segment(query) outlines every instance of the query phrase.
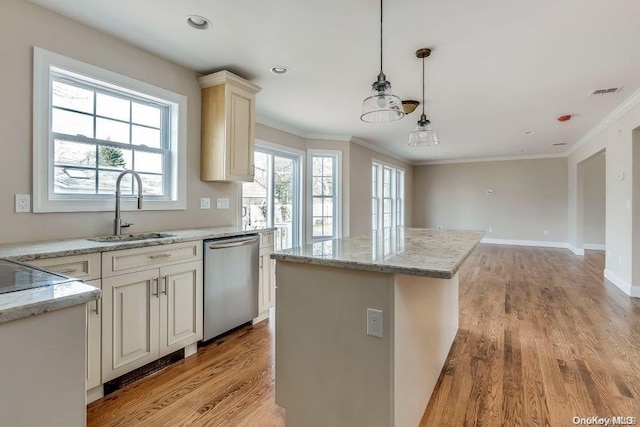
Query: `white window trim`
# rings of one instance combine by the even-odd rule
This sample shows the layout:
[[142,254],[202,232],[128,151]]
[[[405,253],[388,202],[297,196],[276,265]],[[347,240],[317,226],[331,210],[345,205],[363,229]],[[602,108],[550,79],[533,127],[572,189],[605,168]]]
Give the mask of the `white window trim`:
[[[307,242],[309,243],[324,240],[334,239],[342,237],[342,212],[343,208],[342,197],[342,150],[307,149],[307,160],[306,213],[305,217]],[[335,192],[334,215],[335,235],[330,238],[325,236],[321,237],[312,237],[313,226],[312,211],[313,213],[312,178],[312,159],[314,155],[330,155],[336,157],[335,181],[334,186]]]
[[[171,106],[171,133],[172,171],[172,189],[171,200],[145,200],[143,210],[186,210],[187,118],[187,97],[137,80],[36,47],[34,48],[33,107],[33,213],[58,212],[109,211],[114,209],[114,197],[90,200],[85,199],[49,200],[49,160],[50,156],[49,131],[51,124],[50,110],[51,96],[50,67],[53,66],[97,80],[104,86],[114,85],[120,90],[124,88],[138,93],[142,93],[164,103],[169,102]],[[136,201],[125,198],[122,201],[122,210],[136,210]]]
[[[397,191],[397,172],[399,171],[403,173],[403,180],[406,180],[406,173],[405,169],[393,164],[374,158],[371,159],[372,170],[374,164],[381,166],[378,183],[379,184],[378,205],[379,209],[377,214],[378,222],[376,229],[379,230],[383,228],[384,219],[383,210],[384,208],[383,185],[384,167],[392,168],[396,177],[392,178],[395,184],[395,188],[392,187],[392,194]],[[397,193],[393,200],[394,202],[392,208],[392,222],[395,222],[397,227],[399,223],[404,224],[406,215],[406,181],[402,187],[405,192],[402,196],[403,207],[402,211],[403,215],[402,221],[399,221],[397,217],[397,209],[395,203],[397,203]],[[371,176],[370,185],[370,189],[373,178]],[[370,201],[373,197],[373,193],[370,198]]]

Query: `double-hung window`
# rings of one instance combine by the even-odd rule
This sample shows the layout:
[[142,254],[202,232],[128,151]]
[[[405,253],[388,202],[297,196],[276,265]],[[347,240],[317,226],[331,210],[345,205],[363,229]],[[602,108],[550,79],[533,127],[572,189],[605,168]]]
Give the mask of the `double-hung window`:
[[[146,209],[185,209],[184,172],[186,136],[186,97],[36,48],[34,66],[34,212],[61,211],[88,211],[112,209],[117,177],[123,170],[134,170],[141,178]],[[122,181],[121,192],[124,196],[137,194],[136,182],[129,173]]]
[[340,237],[341,233],[341,199],[340,195],[341,177],[340,173],[341,167],[341,152],[330,150],[309,150],[308,155],[310,213],[311,222],[308,235],[310,240],[325,240]]
[[404,226],[404,171],[393,166],[376,161],[372,162],[372,229],[376,230],[384,228]]

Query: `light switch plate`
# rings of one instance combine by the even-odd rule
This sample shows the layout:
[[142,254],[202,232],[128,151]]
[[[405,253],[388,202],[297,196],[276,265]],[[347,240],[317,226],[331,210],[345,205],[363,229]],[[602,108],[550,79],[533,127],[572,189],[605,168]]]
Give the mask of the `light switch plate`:
[[229,209],[229,198],[217,198],[216,201],[216,205],[217,209]]
[[211,207],[211,202],[210,198],[201,198],[200,201],[200,208],[203,209],[210,209]]

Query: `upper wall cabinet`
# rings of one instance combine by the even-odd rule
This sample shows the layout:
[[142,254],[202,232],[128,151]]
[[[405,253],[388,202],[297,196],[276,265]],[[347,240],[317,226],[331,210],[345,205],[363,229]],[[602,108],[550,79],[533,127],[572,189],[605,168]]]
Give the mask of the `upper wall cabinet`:
[[202,132],[201,155],[201,181],[249,182],[254,180],[254,136],[255,120],[254,116],[255,102],[255,94],[259,92],[261,88],[227,71],[221,71],[198,78],[202,91]]

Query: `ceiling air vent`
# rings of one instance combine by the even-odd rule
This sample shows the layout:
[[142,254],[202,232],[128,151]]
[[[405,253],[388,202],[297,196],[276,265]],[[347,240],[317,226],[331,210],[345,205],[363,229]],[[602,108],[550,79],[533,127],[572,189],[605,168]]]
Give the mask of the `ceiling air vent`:
[[622,89],[622,87],[618,88],[615,88],[597,89],[589,93],[589,96],[593,96],[604,95],[614,94],[620,92]]
[[565,146],[568,144],[566,143],[556,143],[552,144],[552,146]]

